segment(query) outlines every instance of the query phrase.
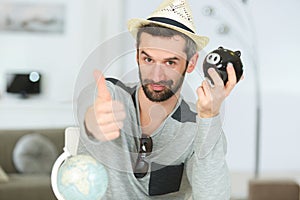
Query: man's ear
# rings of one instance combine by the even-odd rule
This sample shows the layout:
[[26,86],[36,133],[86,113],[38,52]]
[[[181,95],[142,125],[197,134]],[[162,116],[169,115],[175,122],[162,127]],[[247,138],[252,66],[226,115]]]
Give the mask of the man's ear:
[[189,73],[191,73],[195,68],[196,67],[199,55],[198,53],[195,53],[190,60],[188,64],[187,71]]

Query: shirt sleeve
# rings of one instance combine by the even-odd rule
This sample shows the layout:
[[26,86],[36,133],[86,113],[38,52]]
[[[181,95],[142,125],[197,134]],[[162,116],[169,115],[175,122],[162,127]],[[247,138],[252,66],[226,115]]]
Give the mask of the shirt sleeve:
[[219,115],[215,117],[206,119],[202,118],[197,118],[197,124],[198,128],[194,143],[194,152],[193,154],[187,163],[187,176],[192,187],[193,199],[198,200],[226,200],[230,199],[230,180],[229,171],[227,166],[225,157],[227,148],[226,139],[224,133],[222,129],[222,123]]

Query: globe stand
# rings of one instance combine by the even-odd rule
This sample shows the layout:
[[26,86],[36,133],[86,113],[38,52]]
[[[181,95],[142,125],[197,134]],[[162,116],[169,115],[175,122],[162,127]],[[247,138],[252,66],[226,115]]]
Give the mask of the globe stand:
[[53,191],[58,200],[65,200],[61,194],[60,193],[58,189],[57,182],[57,177],[59,168],[64,161],[69,157],[71,156],[67,150],[66,151],[64,147],[64,152],[58,157],[54,165],[53,166],[51,176],[51,183]]
[[59,168],[66,159],[72,156],[73,156],[77,155],[77,151],[79,140],[79,128],[72,127],[65,129],[65,146],[63,149],[64,152],[58,157],[54,164],[52,168],[51,179],[51,185],[54,193],[58,200],[66,200],[60,193],[58,189],[57,183],[57,179],[58,173]]

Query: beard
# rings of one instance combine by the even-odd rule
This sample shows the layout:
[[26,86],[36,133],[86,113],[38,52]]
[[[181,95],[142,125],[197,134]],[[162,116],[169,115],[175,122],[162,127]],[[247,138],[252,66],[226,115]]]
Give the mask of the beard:
[[[186,68],[180,77],[176,81],[170,80],[156,82],[152,80],[148,79],[143,79],[140,70],[139,73],[140,80],[142,87],[142,88],[147,98],[151,101],[156,102],[160,102],[168,100],[170,98],[178,92],[182,85],[184,80],[185,74],[187,68]],[[164,86],[164,89],[160,91],[156,91],[151,89],[151,84],[154,84]]]

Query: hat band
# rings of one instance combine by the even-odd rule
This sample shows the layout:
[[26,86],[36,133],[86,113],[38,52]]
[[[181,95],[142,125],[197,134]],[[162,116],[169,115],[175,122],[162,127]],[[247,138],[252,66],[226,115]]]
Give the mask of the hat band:
[[152,17],[147,19],[151,21],[159,22],[175,26],[183,29],[192,33],[196,33],[189,28],[183,24],[179,22],[168,18],[160,17]]

